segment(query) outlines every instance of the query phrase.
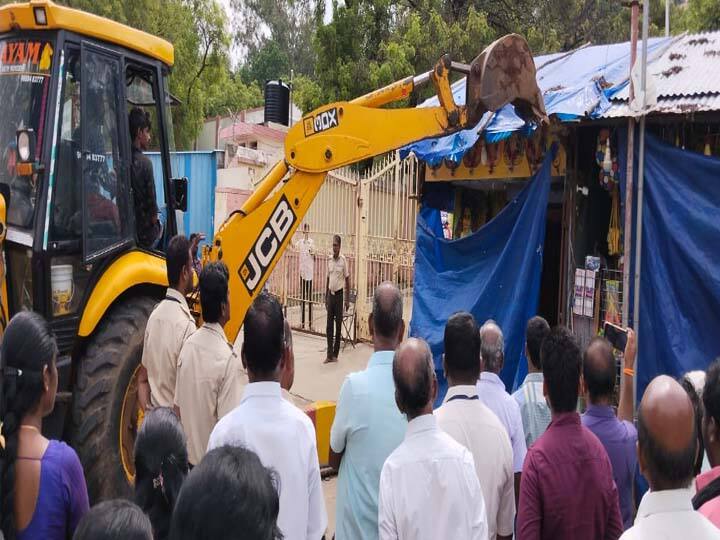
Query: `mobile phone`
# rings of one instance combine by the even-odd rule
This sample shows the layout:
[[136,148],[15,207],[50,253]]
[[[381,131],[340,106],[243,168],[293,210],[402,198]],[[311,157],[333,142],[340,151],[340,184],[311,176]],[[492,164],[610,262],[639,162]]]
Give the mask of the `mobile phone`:
[[623,328],[608,322],[604,322],[604,331],[605,337],[616,350],[624,351],[627,343],[627,331]]

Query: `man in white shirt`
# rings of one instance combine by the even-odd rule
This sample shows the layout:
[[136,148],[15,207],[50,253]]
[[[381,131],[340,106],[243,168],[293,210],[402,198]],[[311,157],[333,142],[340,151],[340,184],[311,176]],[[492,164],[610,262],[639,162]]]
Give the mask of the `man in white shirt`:
[[638,412],[638,460],[641,473],[647,478],[650,489],[643,497],[637,512],[634,525],[621,536],[621,540],[669,539],[720,540],[720,530],[702,514],[693,509],[692,498],[695,490],[691,487],[695,459],[698,449],[698,442],[693,405],[684,389],[672,378],[662,375],[651,381],[644,393]]
[[440,429],[432,412],[437,390],[432,355],[427,344],[421,340],[410,337],[397,348],[393,362],[393,375],[397,405],[410,421],[403,443],[388,457],[381,472],[379,496],[379,540],[433,540],[444,539],[487,540],[487,519],[483,495],[475,470],[472,454]]
[[506,430],[492,411],[479,400],[476,385],[480,372],[480,340],[478,327],[472,315],[467,312],[457,312],[450,317],[445,328],[443,365],[449,387],[441,407],[435,413],[439,427],[472,453],[487,512],[488,536],[490,540],[511,540],[514,531],[515,508],[512,448]]
[[164,299],[155,307],[148,320],[145,331],[143,351],[140,369],[138,375],[138,399],[143,410],[153,407],[167,407],[172,408],[174,403],[178,357],[183,344],[196,328],[196,324],[187,304],[186,296],[193,288],[193,266],[190,252],[191,244],[185,236],[175,236],[169,241],[166,253],[166,263],[169,286]]
[[308,223],[304,223],[303,228],[303,237],[297,242],[296,247],[299,253],[299,265],[301,289],[301,321],[303,330],[306,326],[305,321],[305,311],[306,302],[308,305],[309,327],[312,328],[312,287],[314,272],[314,259],[315,253],[314,242],[309,236],[309,227]]
[[366,370],[348,375],[340,391],[330,438],[330,465],[339,470],[337,487],[335,540],[378,540],[378,492],[381,470],[387,458],[401,443],[407,428],[407,421],[397,408],[392,370],[394,351],[404,336],[403,307],[402,297],[398,288],[392,283],[384,282],[376,288],[373,299],[373,309],[369,319],[369,327],[373,342],[374,354],[370,357]]
[[319,540],[325,533],[327,519],[321,484],[314,426],[306,414],[282,398],[280,383],[286,360],[284,341],[284,320],[281,305],[270,295],[264,293],[257,297],[248,311],[244,323],[244,339],[241,353],[243,364],[247,370],[250,383],[245,388],[240,405],[219,422],[210,436],[208,450],[225,445],[243,446],[257,453],[263,465],[276,471],[279,477],[280,505],[278,525],[286,540]]
[[200,300],[204,324],[185,342],[179,356],[175,398],[175,404],[179,411],[182,425],[187,438],[188,456],[191,464],[198,465],[205,453],[210,434],[217,421],[240,403],[242,384],[242,366],[226,336],[223,329],[230,316],[227,267],[221,261],[206,264],[200,275]]
[[349,305],[349,271],[346,259],[340,252],[341,246],[341,239],[340,235],[335,235],[333,241],[333,255],[328,261],[326,291],[327,322],[326,326],[327,344],[327,357],[324,363],[337,362],[340,348],[343,308],[347,309]]
[[510,439],[513,451],[513,470],[515,474],[515,490],[516,508],[518,501],[521,474],[527,450],[520,409],[515,399],[506,391],[505,386],[499,376],[504,363],[504,339],[502,331],[495,321],[489,319],[480,329],[482,371],[477,387],[480,400],[493,411],[506,429]]

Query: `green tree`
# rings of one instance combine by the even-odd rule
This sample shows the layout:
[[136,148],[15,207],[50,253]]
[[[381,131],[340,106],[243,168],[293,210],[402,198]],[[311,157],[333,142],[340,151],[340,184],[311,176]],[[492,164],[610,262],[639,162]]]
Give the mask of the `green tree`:
[[717,0],[689,0],[687,5],[675,8],[674,12],[677,16],[672,18],[672,23],[677,25],[677,29],[673,29],[673,33],[682,30],[687,30],[691,32],[696,32],[716,30],[720,29],[720,2]]
[[[289,73],[290,68],[298,74],[312,74],[315,64],[315,59],[312,47],[312,38],[317,27],[322,24],[324,9],[324,0],[230,0],[230,5],[234,14],[232,18],[233,32],[235,43],[245,57],[244,65],[258,63],[267,65],[269,59],[280,62],[274,66],[274,72],[285,66],[286,73],[272,74],[270,79]],[[256,78],[257,83],[264,84],[264,80]],[[262,75],[262,69],[257,68]]]
[[248,85],[243,82],[239,74],[222,72],[216,83],[213,87],[213,91],[206,96],[204,107],[205,116],[215,116],[234,115],[240,111],[260,105],[263,101],[262,93],[258,85],[254,83]]
[[324,104],[324,94],[322,89],[319,84],[311,77],[305,75],[301,75],[293,78],[292,93],[292,101],[304,112],[308,112]]
[[419,12],[410,12],[399,31],[399,38],[411,46],[414,52],[411,61],[415,72],[429,71],[443,54],[449,54],[455,60],[469,63],[489,44],[495,39],[496,35],[494,30],[490,26],[484,13],[476,11],[471,5],[464,17],[452,20],[445,19],[439,10],[433,9],[425,13]]
[[322,91],[324,101],[346,100],[413,73],[413,67],[409,60],[414,53],[411,46],[393,38],[397,20],[402,11],[385,0],[359,0],[334,6],[334,14],[332,22],[319,28],[316,33],[314,43],[317,59],[315,77]]
[[266,42],[261,48],[253,50],[250,54],[248,60],[241,70],[243,81],[249,84],[254,82],[262,86],[269,80],[282,79],[280,78],[288,79],[291,69],[291,63],[288,53],[282,49],[280,44],[273,40]]
[[443,54],[448,53],[455,59],[469,62],[496,36],[484,13],[479,12],[472,6],[466,8],[452,7],[436,0],[420,0],[411,6],[380,0],[361,0],[334,6],[333,22],[318,29],[314,41],[317,57],[316,79],[321,90],[322,102],[353,98],[406,76],[430,70]]

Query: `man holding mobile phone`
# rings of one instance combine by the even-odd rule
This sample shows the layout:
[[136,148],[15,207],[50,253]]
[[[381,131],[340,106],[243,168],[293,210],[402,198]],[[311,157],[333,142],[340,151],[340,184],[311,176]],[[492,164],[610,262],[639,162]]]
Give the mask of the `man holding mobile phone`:
[[614,479],[618,489],[620,508],[625,530],[632,526],[633,516],[633,502],[632,491],[634,474],[637,463],[636,447],[638,435],[633,422],[633,382],[636,351],[636,336],[633,330],[628,328],[624,331],[627,337],[624,353],[624,368],[621,376],[619,402],[616,414],[612,406],[616,376],[616,363],[611,343],[605,337],[597,337],[592,340],[585,350],[583,358],[583,390],[588,407],[581,419],[584,426],[594,433],[605,447],[612,465]]

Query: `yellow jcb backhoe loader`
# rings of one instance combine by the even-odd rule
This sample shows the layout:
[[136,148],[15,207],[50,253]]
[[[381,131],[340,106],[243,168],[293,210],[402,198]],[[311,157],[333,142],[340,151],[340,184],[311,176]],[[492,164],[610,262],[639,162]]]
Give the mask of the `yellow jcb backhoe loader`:
[[[168,76],[175,58],[171,43],[118,23],[42,0],[0,7],[0,238],[4,254],[0,330],[18,310],[36,310],[49,320],[59,342],[59,393],[55,412],[44,424],[46,435],[69,440],[81,457],[93,500],[128,494],[134,473],[132,454],[138,414],[137,375],[147,318],[168,285],[162,247],[178,230],[178,215],[187,210],[187,179],[173,177],[170,155],[174,149]],[[486,111],[495,111],[511,101],[528,121],[545,121],[543,101],[535,80],[535,65],[526,41],[518,35],[509,35],[494,43],[469,65],[454,63],[444,56],[430,72],[395,83],[354,100],[324,106],[302,118],[287,134],[284,160],[275,165],[244,206],[228,218],[203,254],[204,261],[223,260],[230,269],[231,319],[224,329],[230,342],[236,338],[249,305],[265,283],[330,170],[376,156],[421,139],[438,136],[476,125]],[[127,113],[136,106],[148,111],[156,124],[153,129],[161,156],[164,191],[156,195],[166,209],[163,215],[164,236],[158,251],[138,246],[130,178],[131,145]],[[386,105],[407,98],[412,91],[431,81],[441,102],[438,107],[382,109]],[[454,71],[468,76],[466,107],[455,105],[448,77]]]

